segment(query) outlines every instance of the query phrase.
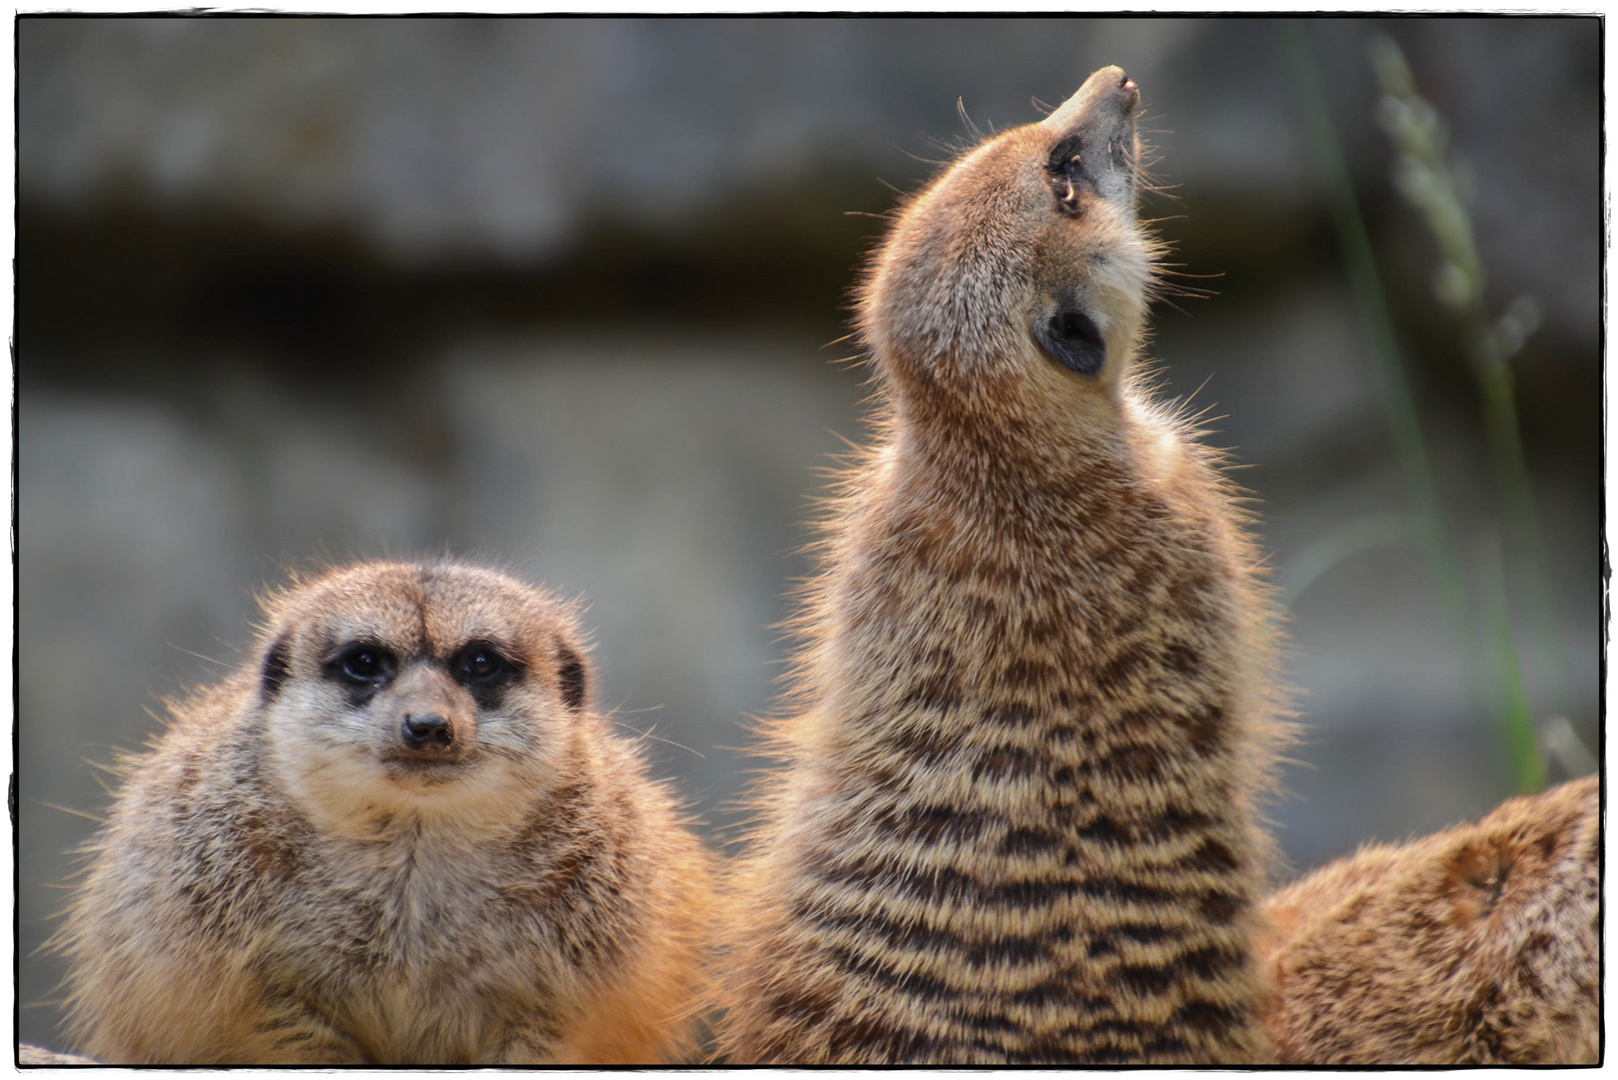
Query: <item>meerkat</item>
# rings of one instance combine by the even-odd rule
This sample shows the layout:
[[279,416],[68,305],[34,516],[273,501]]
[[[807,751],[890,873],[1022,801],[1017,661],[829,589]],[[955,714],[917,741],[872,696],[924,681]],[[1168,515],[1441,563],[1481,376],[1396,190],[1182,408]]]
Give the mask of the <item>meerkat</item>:
[[787,717],[768,722],[765,741],[783,763],[759,788],[749,848],[733,878],[719,1048],[731,1061],[801,1064],[1242,1063],[1268,1054],[1258,1012],[1263,976],[1251,953],[1267,843],[1252,810],[1278,726],[1271,607],[1233,487],[1184,421],[1153,402],[1136,366],[1159,247],[1135,215],[1141,176],[1136,83],[1109,66],[1042,122],[1009,130],[969,151],[902,210],[861,285],[857,323],[880,385],[876,440],[845,476],[797,627],[803,637]]
[[1263,905],[1271,930],[1258,939],[1258,954],[1273,975],[1274,994],[1264,1012],[1278,1062],[1289,1064],[1595,1064],[1600,1048],[1600,787],[1594,775],[1534,796],[1510,800],[1479,821],[1399,846],[1372,845],[1277,893]]
[[225,681],[172,706],[172,722],[148,752],[123,762],[121,785],[55,944],[68,957],[69,1028],[78,1049],[103,1062],[191,1064],[466,1064],[659,1062],[682,1052],[701,990],[698,974],[710,910],[708,858],[667,788],[650,780],[637,748],[590,706],[592,682],[574,606],[494,571],[450,563],[375,562],[329,571],[270,597],[252,658]]

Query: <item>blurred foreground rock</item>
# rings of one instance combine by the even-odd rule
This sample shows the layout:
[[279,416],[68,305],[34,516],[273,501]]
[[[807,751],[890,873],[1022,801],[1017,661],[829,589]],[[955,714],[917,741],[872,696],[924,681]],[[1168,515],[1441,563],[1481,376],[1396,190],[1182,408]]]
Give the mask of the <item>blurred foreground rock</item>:
[[55,1065],[94,1065],[101,1064],[92,1059],[76,1055],[57,1052],[39,1046],[23,1043],[17,1046],[17,1063],[22,1066]]

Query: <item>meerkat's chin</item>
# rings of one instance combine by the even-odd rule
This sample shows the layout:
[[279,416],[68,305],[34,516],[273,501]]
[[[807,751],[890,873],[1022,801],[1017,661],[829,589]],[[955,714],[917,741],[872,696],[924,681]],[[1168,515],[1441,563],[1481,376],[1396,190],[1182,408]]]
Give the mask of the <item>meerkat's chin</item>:
[[433,788],[455,783],[466,779],[477,767],[477,758],[459,758],[451,760],[424,760],[403,755],[385,755],[380,758],[379,763],[387,780],[395,785],[406,788]]
[[451,758],[405,760],[404,756],[383,750],[350,748],[319,761],[306,760],[285,770],[286,785],[300,803],[320,816],[340,820],[349,813],[366,816],[364,808],[384,809],[389,812],[409,812],[456,805],[479,806],[492,797],[499,801],[502,793],[520,785],[495,754],[470,752]]
[[518,768],[501,754],[475,751],[452,759],[430,760],[412,760],[404,755],[384,754],[374,759],[367,769],[369,786],[386,789],[407,798],[426,798],[434,801],[459,800],[474,803],[486,797],[502,798],[514,790],[534,791],[536,785],[543,786],[542,779],[531,769]]

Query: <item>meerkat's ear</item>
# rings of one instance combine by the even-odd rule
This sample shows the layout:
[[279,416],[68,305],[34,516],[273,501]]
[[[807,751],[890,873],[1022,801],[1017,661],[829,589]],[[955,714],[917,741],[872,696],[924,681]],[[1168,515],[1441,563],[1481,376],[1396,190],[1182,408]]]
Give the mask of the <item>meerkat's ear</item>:
[[1102,370],[1106,359],[1106,342],[1094,319],[1075,301],[1070,298],[1058,304],[1056,310],[1047,317],[1036,321],[1033,332],[1036,340],[1046,352],[1069,369],[1084,375],[1095,376]]
[[277,697],[290,674],[290,650],[285,634],[272,643],[261,666],[260,686],[262,703],[268,705]]
[[587,690],[584,665],[578,655],[571,649],[564,645],[559,647],[557,653],[558,681],[564,703],[570,710],[577,710],[582,706]]

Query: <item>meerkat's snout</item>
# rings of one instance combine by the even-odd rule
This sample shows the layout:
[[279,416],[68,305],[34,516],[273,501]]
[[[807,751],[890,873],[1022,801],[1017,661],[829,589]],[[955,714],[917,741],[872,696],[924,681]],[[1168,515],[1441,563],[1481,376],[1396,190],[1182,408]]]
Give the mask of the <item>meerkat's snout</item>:
[[515,680],[517,669],[495,646],[479,641],[469,643],[445,659],[429,655],[410,657],[382,644],[361,640],[343,646],[323,665],[326,678],[343,690],[351,707],[365,712],[376,735],[378,756],[391,766],[402,766],[412,774],[462,762],[475,750],[479,708],[497,705],[504,686]]
[[457,761],[473,747],[476,727],[476,708],[467,691],[458,685],[437,665],[430,661],[420,661],[405,675],[382,711],[380,723],[389,736],[390,748],[389,758],[407,765],[427,765]]
[[1139,87],[1120,68],[1110,67],[1093,74],[1073,96],[1040,124],[1050,145],[1043,172],[1060,224],[1046,235],[1047,258],[1041,260],[1035,275],[1040,284],[1030,316],[1031,336],[1042,351],[1067,369],[1085,376],[1101,376],[1110,351],[1125,356],[1133,349],[1133,336],[1119,332],[1140,322],[1140,296],[1151,256],[1121,239],[1139,235],[1134,218],[1140,155],[1136,116],[1140,103]]
[[1042,126],[1062,137],[1052,150],[1046,169],[1061,212],[1072,217],[1084,213],[1087,195],[1128,207],[1133,201],[1139,152],[1135,118],[1141,100],[1138,86],[1118,67],[1107,67],[1093,74],[1068,101],[1043,121]]
[[446,750],[454,743],[454,728],[448,719],[436,713],[418,714],[406,713],[401,726],[401,734],[408,749],[419,751],[431,749]]

